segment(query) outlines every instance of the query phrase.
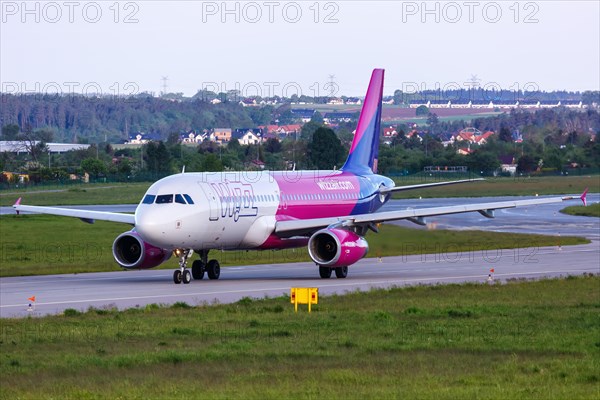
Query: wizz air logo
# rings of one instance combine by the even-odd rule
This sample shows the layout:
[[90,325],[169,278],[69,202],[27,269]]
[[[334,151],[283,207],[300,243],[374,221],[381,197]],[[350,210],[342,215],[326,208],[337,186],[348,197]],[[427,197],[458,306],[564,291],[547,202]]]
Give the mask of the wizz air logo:
[[318,181],[317,184],[321,190],[350,190],[354,189],[354,186],[352,182],[348,181]]
[[236,222],[242,217],[252,217],[258,215],[258,208],[256,204],[256,198],[252,185],[240,182],[232,182],[226,181],[222,183],[212,183],[210,187],[215,191],[221,202],[221,218],[232,218]]

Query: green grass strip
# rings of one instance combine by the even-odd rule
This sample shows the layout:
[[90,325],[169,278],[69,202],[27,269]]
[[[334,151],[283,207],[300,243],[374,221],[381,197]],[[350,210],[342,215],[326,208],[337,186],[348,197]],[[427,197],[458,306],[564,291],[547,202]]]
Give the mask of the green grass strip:
[[82,399],[118,398],[137,399],[214,399],[237,398],[262,399],[311,398],[352,399],[410,398],[429,399],[449,398],[516,399],[597,399],[600,387],[600,277],[590,275],[538,281],[517,281],[495,285],[472,284],[410,287],[320,298],[310,315],[305,307],[295,314],[287,296],[265,300],[243,299],[235,304],[211,306],[180,303],[170,307],[151,305],[120,312],[112,309],[92,309],[84,314],[69,309],[63,316],[0,320],[0,399],[37,399],[41,398]]

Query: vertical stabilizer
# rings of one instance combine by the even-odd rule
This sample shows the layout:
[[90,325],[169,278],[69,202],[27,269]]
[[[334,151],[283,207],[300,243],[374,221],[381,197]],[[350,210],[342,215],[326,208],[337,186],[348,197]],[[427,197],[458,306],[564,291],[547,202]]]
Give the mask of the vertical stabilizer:
[[377,164],[379,144],[380,127],[382,107],[382,96],[384,77],[384,69],[374,69],[360,115],[356,131],[347,159],[341,170],[363,175],[377,172]]

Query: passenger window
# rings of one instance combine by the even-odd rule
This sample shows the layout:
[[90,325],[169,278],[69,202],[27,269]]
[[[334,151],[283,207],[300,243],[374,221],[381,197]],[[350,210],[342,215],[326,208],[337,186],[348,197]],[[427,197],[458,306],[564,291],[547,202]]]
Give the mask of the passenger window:
[[142,203],[145,204],[150,204],[154,203],[156,197],[155,195],[151,195],[147,194],[143,199]]
[[194,204],[193,200],[191,198],[188,194],[183,194],[183,196],[186,200],[188,204]]
[[181,204],[186,204],[186,203],[182,195],[180,194],[176,194],[175,197],[175,202]]
[[172,203],[173,201],[173,194],[169,194],[167,195],[161,195],[157,196],[156,200],[156,204],[163,204]]

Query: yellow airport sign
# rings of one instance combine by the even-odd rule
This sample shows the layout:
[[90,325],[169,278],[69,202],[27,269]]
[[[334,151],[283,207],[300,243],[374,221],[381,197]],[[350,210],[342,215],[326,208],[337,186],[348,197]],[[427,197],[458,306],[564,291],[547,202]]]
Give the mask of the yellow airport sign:
[[291,288],[290,299],[295,308],[296,313],[298,309],[298,304],[308,304],[308,311],[311,312],[311,304],[318,304],[318,288]]

